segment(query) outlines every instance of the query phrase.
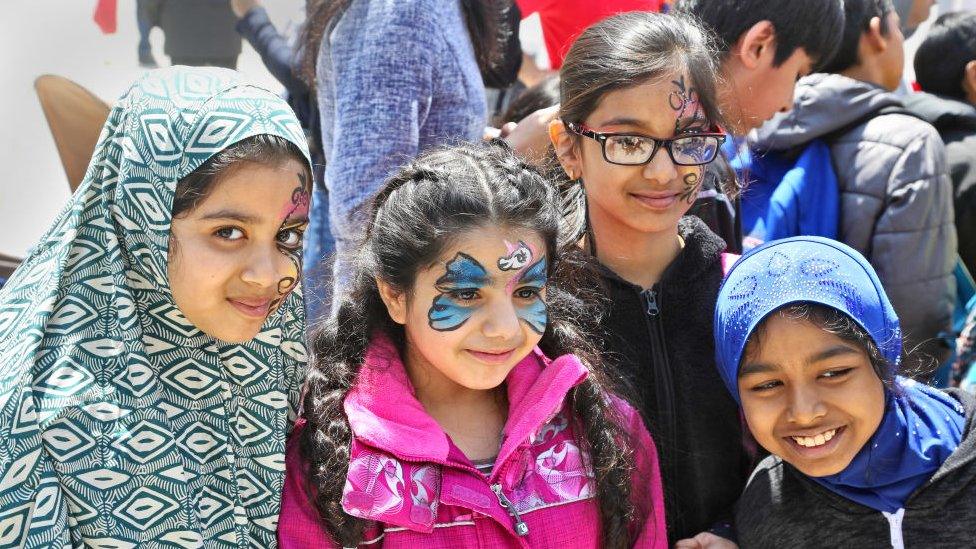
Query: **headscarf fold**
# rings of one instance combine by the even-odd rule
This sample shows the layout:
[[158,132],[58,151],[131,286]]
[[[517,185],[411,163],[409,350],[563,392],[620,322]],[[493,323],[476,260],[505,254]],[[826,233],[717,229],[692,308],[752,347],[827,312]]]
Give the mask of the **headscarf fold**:
[[960,404],[943,392],[895,375],[900,361],[902,343],[899,321],[873,268],[859,253],[839,242],[819,237],[795,237],[768,243],[745,254],[731,269],[720,291],[715,314],[716,361],[720,374],[734,398],[740,402],[737,379],[741,358],[751,334],[764,319],[779,308],[796,303],[813,303],[833,308],[848,316],[867,332],[891,369],[886,377],[894,379],[893,388],[885,387],[885,411],[878,429],[845,469],[837,474],[812,479],[826,488],[848,499],[877,510],[890,513],[902,508],[910,495],[930,478],[960,443],[965,422],[964,413]]
[[293,142],[308,157],[301,128],[287,104],[271,92],[245,84],[230,70],[173,68],[151,72],[135,83],[112,109],[82,183],[58,218],[0,293],[0,447],[0,547],[134,547],[151,541],[178,547],[274,547],[284,464],[284,438],[292,423],[305,368],[304,315],[300,290],[293,291],[267,320],[255,339],[236,345],[215,340],[189,323],[174,303],[169,286],[167,259],[175,184],[218,151],[253,135],[273,134]]

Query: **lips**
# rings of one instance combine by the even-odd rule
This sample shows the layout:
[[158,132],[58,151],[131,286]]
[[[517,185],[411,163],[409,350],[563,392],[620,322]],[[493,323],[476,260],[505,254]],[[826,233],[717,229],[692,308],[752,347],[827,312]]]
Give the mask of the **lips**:
[[646,207],[655,210],[664,210],[670,208],[678,201],[679,193],[675,192],[660,192],[656,193],[642,193],[638,194],[632,193],[631,196]]
[[227,301],[245,316],[256,319],[262,319],[266,318],[269,312],[272,299],[268,298],[228,298]]
[[821,429],[782,437],[789,442],[792,448],[802,454],[823,454],[828,452],[837,445],[837,440],[846,430],[846,426],[827,429]]
[[478,351],[467,348],[467,352],[480,361],[491,364],[499,364],[507,362],[512,356],[515,350],[511,349],[504,351]]

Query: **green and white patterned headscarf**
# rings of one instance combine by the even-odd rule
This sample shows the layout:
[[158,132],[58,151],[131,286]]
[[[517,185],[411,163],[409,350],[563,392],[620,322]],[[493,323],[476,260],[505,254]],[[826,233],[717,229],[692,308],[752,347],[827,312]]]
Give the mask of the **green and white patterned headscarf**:
[[112,109],[81,187],[0,295],[0,547],[274,547],[283,478],[285,438],[291,427],[305,369],[304,310],[299,289],[289,295],[252,341],[228,345],[199,331],[176,309],[169,286],[166,264],[175,184],[215,153],[247,137],[265,133],[281,136],[307,151],[302,131],[289,106],[274,94],[241,82],[237,73],[228,70],[176,68],[151,72],[134,84]]

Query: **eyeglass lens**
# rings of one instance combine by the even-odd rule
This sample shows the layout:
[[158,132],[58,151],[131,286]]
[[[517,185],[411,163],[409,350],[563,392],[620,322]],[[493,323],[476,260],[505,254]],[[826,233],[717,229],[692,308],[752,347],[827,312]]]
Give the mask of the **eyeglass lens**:
[[[605,152],[607,159],[611,162],[622,164],[643,164],[649,160],[654,149],[654,140],[638,136],[612,136],[605,141]],[[719,145],[719,139],[709,136],[688,136],[672,140],[671,145],[671,153],[676,164],[683,165],[698,165],[710,162],[715,158]]]

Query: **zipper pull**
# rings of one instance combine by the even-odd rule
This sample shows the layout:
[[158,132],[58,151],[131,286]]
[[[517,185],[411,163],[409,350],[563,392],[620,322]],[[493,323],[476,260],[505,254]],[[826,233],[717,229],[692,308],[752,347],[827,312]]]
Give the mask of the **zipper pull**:
[[660,313],[660,309],[657,300],[656,291],[652,289],[649,289],[642,292],[645,301],[647,314],[651,317],[657,317]]
[[529,530],[527,525],[521,518],[514,505],[502,492],[501,484],[495,484],[490,487],[497,497],[499,502],[515,519],[514,530],[519,536],[523,536],[527,535]]

